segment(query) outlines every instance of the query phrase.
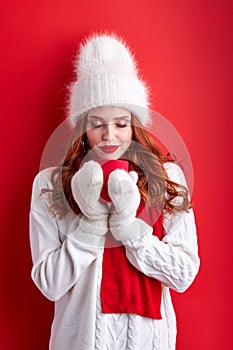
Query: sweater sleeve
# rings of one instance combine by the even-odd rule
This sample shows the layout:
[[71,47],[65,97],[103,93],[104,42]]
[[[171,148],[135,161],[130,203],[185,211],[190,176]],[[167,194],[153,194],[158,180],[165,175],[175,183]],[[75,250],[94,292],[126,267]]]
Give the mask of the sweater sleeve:
[[98,256],[104,244],[103,237],[92,235],[83,231],[79,224],[79,218],[74,215],[69,226],[69,232],[66,231],[65,238],[61,239],[61,234],[56,217],[50,207],[50,200],[51,192],[41,193],[41,188],[47,188],[51,189],[51,184],[49,180],[50,169],[46,169],[37,175],[34,181],[33,185],[30,216],[30,241],[33,264],[32,271],[32,279],[43,294],[50,300],[55,301],[61,298],[78,280],[80,276]]
[[[179,292],[183,292],[190,286],[198,272],[200,261],[199,262],[196,228],[193,210],[176,214],[170,214],[164,212],[163,226],[165,234],[162,242],[155,236],[152,235],[152,228],[148,230],[146,234],[141,236],[136,240],[129,240],[125,242],[127,258],[136,268],[145,274],[160,281],[165,285]],[[165,169],[170,179],[175,182],[187,187],[187,185],[181,168],[172,163],[165,163]]]

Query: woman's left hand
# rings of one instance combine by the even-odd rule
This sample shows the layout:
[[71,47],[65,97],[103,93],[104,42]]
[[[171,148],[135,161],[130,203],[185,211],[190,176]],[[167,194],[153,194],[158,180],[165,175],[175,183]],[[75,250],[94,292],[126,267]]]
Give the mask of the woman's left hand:
[[135,221],[136,217],[136,213],[140,203],[140,193],[137,184],[138,176],[136,172],[132,171],[128,173],[125,170],[117,169],[110,174],[108,182],[108,192],[112,202],[112,206],[109,221],[109,225],[112,233],[116,239],[120,240],[124,240],[128,238],[128,234],[124,234],[124,229],[133,222]]

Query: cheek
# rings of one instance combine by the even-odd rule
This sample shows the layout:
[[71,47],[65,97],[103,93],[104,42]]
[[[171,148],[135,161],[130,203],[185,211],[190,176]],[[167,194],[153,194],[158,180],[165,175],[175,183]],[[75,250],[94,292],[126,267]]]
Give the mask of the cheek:
[[126,140],[132,140],[132,138],[133,132],[131,127],[129,130],[128,129],[123,138]]
[[124,128],[117,131],[116,135],[115,135],[117,139],[119,139],[123,141],[132,140],[133,135],[133,131],[131,126],[130,128],[128,128],[124,129]]
[[96,132],[98,131],[93,129],[86,132],[87,141],[89,145],[91,148],[95,146],[95,145],[99,143],[99,141],[100,137],[98,132]]

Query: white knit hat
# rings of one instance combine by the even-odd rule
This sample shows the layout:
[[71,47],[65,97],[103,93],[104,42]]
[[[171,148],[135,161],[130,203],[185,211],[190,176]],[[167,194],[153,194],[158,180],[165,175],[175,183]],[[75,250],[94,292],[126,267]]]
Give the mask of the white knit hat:
[[72,84],[70,89],[69,112],[69,117],[72,124],[76,125],[77,118],[82,114],[95,107],[104,106],[113,106],[124,107],[136,115],[143,125],[146,125],[149,120],[148,105],[149,105],[148,96],[148,89],[143,81],[139,78],[137,68],[132,54],[130,50],[124,43],[124,42],[115,35],[95,35],[88,39],[81,45],[77,60],[76,67],[77,80]]

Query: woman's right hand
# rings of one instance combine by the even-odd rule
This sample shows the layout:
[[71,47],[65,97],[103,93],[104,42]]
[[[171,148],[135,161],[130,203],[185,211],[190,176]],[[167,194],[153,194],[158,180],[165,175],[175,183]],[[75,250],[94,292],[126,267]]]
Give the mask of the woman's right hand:
[[109,210],[106,204],[100,202],[99,199],[103,184],[103,172],[101,167],[98,163],[93,161],[90,161],[86,163],[76,172],[71,181],[71,187],[73,196],[80,209],[84,216],[85,217],[81,219],[87,224],[85,226],[89,233],[99,235],[103,235],[107,232],[108,228],[108,222]]

